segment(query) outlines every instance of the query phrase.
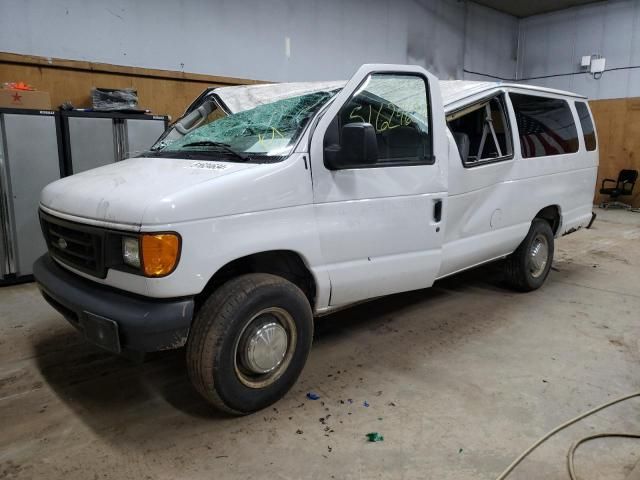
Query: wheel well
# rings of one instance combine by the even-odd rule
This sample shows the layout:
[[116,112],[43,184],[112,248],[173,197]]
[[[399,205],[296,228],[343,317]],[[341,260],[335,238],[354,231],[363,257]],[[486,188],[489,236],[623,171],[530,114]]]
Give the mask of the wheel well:
[[278,250],[257,253],[236,259],[228,263],[218,270],[209,281],[201,293],[196,296],[196,311],[213,291],[232,278],[249,273],[267,273],[280,276],[290,281],[300,288],[307,297],[312,307],[315,303],[316,291],[316,284],[313,276],[299,254],[288,250]]
[[548,221],[555,236],[560,226],[560,208],[556,205],[551,205],[544,208],[537,213],[534,218],[540,218]]

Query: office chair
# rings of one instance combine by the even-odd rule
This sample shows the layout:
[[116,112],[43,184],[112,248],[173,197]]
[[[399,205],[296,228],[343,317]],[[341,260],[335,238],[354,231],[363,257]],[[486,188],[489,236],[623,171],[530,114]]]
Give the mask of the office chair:
[[[617,200],[621,196],[627,196],[631,195],[636,181],[638,177],[638,171],[636,170],[623,169],[619,173],[617,181],[612,179],[603,179],[599,193],[610,197],[608,202],[602,201],[600,204],[600,208],[617,208],[632,209],[632,206]],[[606,182],[615,183],[615,187],[605,187]]]

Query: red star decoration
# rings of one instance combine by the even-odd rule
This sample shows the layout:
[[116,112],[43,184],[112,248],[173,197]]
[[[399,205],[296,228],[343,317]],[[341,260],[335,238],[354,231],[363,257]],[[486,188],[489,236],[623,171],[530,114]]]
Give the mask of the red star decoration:
[[15,102],[20,102],[22,96],[17,92],[12,95],[14,103]]

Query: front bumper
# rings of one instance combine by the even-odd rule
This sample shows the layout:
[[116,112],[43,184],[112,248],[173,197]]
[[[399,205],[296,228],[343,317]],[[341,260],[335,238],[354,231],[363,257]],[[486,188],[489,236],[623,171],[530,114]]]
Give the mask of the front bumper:
[[155,299],[132,294],[98,284],[67,271],[45,254],[34,263],[33,275],[45,299],[52,306],[57,310],[91,342],[114,353],[120,353],[124,351],[147,352],[181,347],[186,343],[192,319],[194,308],[194,298],[166,299]]

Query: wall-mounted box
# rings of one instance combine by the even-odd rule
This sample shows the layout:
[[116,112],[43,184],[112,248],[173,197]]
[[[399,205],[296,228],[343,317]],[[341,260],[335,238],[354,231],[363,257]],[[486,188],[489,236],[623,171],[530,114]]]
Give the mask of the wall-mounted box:
[[604,71],[605,69],[605,58],[595,58],[591,60],[590,71],[592,73],[600,73]]

